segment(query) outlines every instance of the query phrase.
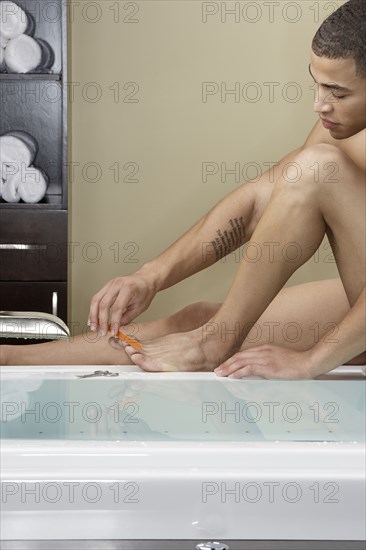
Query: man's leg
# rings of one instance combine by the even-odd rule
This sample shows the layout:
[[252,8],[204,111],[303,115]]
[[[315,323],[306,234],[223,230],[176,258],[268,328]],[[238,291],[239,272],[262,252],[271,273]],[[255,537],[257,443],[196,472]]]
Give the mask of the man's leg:
[[292,274],[312,256],[319,246],[327,232],[334,252],[337,265],[350,305],[355,303],[365,284],[365,178],[363,173],[348,157],[333,146],[322,145],[307,149],[298,155],[294,164],[276,183],[271,199],[254,233],[248,248],[248,255],[241,264],[231,289],[222,307],[214,319],[218,321],[236,321],[242,323],[248,316],[250,321],[256,321]]
[[[132,364],[131,360],[125,352],[123,347],[118,345],[114,348],[109,344],[110,336],[101,337],[93,331],[85,334],[73,337],[70,341],[54,341],[40,344],[22,345],[6,345],[0,346],[0,365],[79,365],[83,364],[98,365],[115,365]],[[198,302],[184,308],[171,316],[149,323],[132,324],[125,328],[128,334],[142,340],[166,335],[173,332],[182,332],[194,330],[209,320],[221,304],[212,304],[205,302]]]
[[[310,348],[322,338],[332,327],[336,336],[337,325],[350,309],[349,303],[340,279],[328,280],[311,282],[282,289],[250,330],[241,347],[242,351],[265,344],[274,344],[296,350],[305,350]],[[114,351],[108,343],[109,337],[100,338],[94,333],[88,333],[83,336],[76,336],[72,342],[59,341],[25,346],[1,346],[0,356],[2,365],[18,364],[23,365],[89,364],[108,365],[132,364],[131,360],[124,351],[123,347],[119,346]],[[199,302],[188,306],[169,317],[150,323],[135,325],[140,337],[161,336],[177,331],[186,332],[199,327],[211,319],[222,305],[218,303]],[[366,358],[364,354],[348,362],[348,364],[365,364]]]
[[[342,283],[340,279],[331,279],[312,282],[291,286],[281,290],[251,329],[241,347],[241,351],[267,344],[282,346],[293,350],[304,351],[310,349],[322,339],[327,333],[332,338],[337,339],[337,327],[339,323],[350,310],[350,306]],[[366,353],[349,360],[346,364],[366,364]]]
[[365,189],[364,174],[351,160],[336,147],[327,145],[318,145],[300,152],[277,180],[270,201],[257,226],[247,247],[247,255],[243,260],[229,292],[222,306],[209,322],[220,328],[208,338],[207,327],[181,335],[176,334],[145,343],[141,354],[130,348],[126,349],[136,364],[147,370],[211,370],[239,349],[250,328],[250,324],[256,322],[293,273],[310,258],[320,245],[326,231],[330,239],[341,278],[350,306],[355,303],[365,284]]
[[[13,364],[23,365],[38,364],[127,364],[133,363],[124,351],[123,346],[116,346],[116,349],[123,353],[116,354],[108,343],[108,336],[101,338],[93,333],[76,337],[70,347],[70,343],[62,341],[23,346],[0,346],[0,365]],[[193,330],[212,318],[221,304],[211,304],[207,303],[193,304],[185,308],[168,319],[162,319],[151,324],[151,332],[146,326],[146,331],[139,330],[139,334],[134,334],[142,340],[155,338],[174,332],[182,332]],[[266,171],[257,182],[249,182],[244,185],[261,186],[261,201],[257,206],[257,211],[251,227],[246,227],[247,234],[251,235],[264,208],[268,202],[274,187],[274,181],[285,165],[293,161],[300,150],[299,148],[289,154],[273,169]]]

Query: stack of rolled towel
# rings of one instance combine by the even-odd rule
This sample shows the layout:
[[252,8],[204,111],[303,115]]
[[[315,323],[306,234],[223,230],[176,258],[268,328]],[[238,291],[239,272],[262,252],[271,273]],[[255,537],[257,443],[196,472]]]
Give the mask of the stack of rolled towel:
[[36,203],[42,200],[46,193],[48,182],[48,176],[40,169],[32,166],[38,150],[38,145],[34,137],[26,132],[20,131],[12,131],[0,136],[0,196],[5,202],[15,203],[21,200],[27,203]]
[[47,42],[38,38],[33,38],[35,27],[34,19],[15,3],[9,0],[0,0],[0,72],[8,71],[14,73],[28,73],[34,71],[49,71],[54,63],[54,52]]

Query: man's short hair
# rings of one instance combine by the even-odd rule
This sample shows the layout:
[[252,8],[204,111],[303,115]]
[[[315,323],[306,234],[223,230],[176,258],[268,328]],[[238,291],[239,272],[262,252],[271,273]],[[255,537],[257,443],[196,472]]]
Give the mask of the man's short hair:
[[356,65],[357,76],[366,77],[366,0],[349,0],[327,18],[318,30],[312,42],[312,50],[317,56],[331,59],[348,58],[354,58]]

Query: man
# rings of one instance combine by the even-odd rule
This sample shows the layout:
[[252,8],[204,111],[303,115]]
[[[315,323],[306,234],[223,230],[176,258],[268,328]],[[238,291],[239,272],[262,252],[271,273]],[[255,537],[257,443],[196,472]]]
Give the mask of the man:
[[[112,326],[116,329],[122,323],[129,322],[149,305],[156,292],[172,285],[213,263],[213,257],[201,259],[202,242],[212,241],[218,259],[229,249],[222,234],[237,226],[236,245],[251,241],[262,246],[262,259],[253,263],[243,260],[230,290],[223,304],[214,310],[202,311],[202,325],[187,332],[145,342],[139,353],[131,346],[124,346],[134,363],[146,370],[211,370],[222,364],[216,373],[238,377],[253,374],[279,378],[314,377],[345,362],[364,361],[365,331],[365,129],[366,124],[365,101],[365,1],[350,0],[329,17],[313,39],[310,70],[318,89],[314,109],[321,117],[303,147],[289,154],[275,170],[275,182],[270,184],[268,172],[256,183],[247,183],[229,195],[184,236],[160,256],[142,268],[135,276],[112,280],[93,298],[90,313],[91,326],[105,331],[110,308]],[[309,348],[303,340],[302,351],[276,345],[252,348],[245,345],[251,323],[265,323],[263,315],[266,309],[271,320],[286,318],[291,319],[293,308],[288,303],[290,298],[296,301],[297,316],[305,330],[325,315],[333,324],[331,334]],[[316,283],[305,288],[292,288],[277,295],[294,271],[310,258],[322,241],[325,232],[330,239],[340,274],[340,281]],[[299,244],[301,253],[292,260],[283,257],[282,250],[290,241]],[[278,242],[271,264],[264,244],[270,241]],[[326,308],[327,315],[316,307],[319,295],[321,309]],[[309,317],[309,299],[312,310]]]
[[[366,310],[365,283],[365,186],[366,54],[365,36],[366,4],[363,0],[349,0],[323,23],[313,40],[309,69],[317,87],[314,109],[320,118],[303,146],[290,153],[270,172],[265,173],[259,181],[246,183],[227,196],[172,246],[133,275],[110,280],[92,299],[89,320],[92,331],[99,330],[102,342],[106,342],[109,315],[113,334],[147,308],[158,291],[169,287],[212,264],[244,243],[253,244],[262,251],[258,261],[251,262],[243,258],[224,304],[195,303],[170,318],[139,327],[138,335],[142,345],[141,351],[111,338],[113,350],[105,344],[99,356],[94,345],[93,354],[96,361],[107,360],[124,363],[126,358],[147,371],[192,370],[214,370],[219,375],[239,378],[251,375],[280,379],[314,378],[342,364],[366,364],[365,349]],[[332,246],[340,276],[340,280],[322,281],[283,288],[290,276],[313,255],[327,233]],[[282,330],[273,331],[269,339],[264,328],[270,326],[281,328],[291,322],[300,328],[300,338],[291,337]],[[90,354],[79,339],[69,356],[75,362],[82,357],[90,363]],[[50,363],[62,355],[53,344],[44,344],[44,360]],[[211,243],[212,253],[202,255],[202,243]],[[259,330],[262,336],[254,339],[254,332]],[[28,365],[32,354],[31,346],[28,350]],[[314,326],[321,327],[316,335]],[[277,243],[270,248],[265,244]]]

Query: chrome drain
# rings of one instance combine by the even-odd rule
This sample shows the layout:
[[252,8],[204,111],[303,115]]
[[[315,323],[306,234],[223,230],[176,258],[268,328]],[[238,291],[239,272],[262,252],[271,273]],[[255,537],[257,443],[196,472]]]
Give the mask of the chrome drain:
[[206,542],[200,543],[196,545],[196,550],[230,550],[228,545],[226,544],[215,541],[213,542]]

